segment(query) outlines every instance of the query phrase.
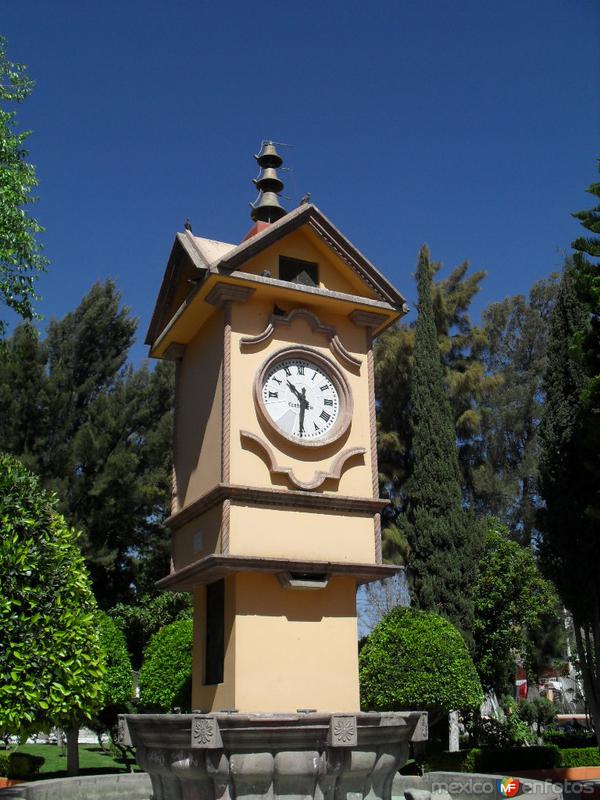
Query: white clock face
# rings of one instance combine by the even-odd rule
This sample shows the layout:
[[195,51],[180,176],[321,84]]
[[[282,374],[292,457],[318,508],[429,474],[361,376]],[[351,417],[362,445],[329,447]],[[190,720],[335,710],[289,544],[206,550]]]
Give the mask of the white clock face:
[[340,399],[336,386],[325,369],[308,358],[290,357],[279,360],[270,367],[264,376],[261,393],[264,409],[269,419],[279,432],[288,438],[300,442],[315,442],[328,437],[340,414]]

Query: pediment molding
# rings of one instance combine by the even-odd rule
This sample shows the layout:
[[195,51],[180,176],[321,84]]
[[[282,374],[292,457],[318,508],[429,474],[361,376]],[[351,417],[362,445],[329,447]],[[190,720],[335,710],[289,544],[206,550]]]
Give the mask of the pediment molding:
[[296,488],[307,491],[312,491],[321,487],[329,479],[339,481],[350,459],[356,456],[363,456],[366,452],[365,448],[354,447],[342,451],[334,460],[329,471],[316,471],[310,481],[302,481],[296,477],[292,468],[278,465],[275,455],[269,444],[260,437],[250,432],[242,430],[240,436],[242,442],[250,442],[257,445],[272,476],[278,475],[287,478]]
[[309,325],[313,332],[321,334],[326,340],[332,353],[340,363],[347,369],[359,371],[362,363],[360,359],[351,354],[342,343],[337,333],[335,326],[323,323],[315,313],[304,308],[297,308],[284,315],[272,314],[270,320],[264,330],[255,336],[243,337],[240,341],[240,349],[247,349],[264,346],[270,342],[274,336],[278,327],[290,328],[295,319],[304,319]]

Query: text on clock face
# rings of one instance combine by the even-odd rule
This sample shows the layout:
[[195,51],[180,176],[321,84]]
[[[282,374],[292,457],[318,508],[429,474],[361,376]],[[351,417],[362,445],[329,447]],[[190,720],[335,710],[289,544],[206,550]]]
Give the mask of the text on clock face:
[[337,420],[339,413],[339,397],[336,387],[324,369],[309,360],[294,358],[279,361],[269,369],[263,381],[262,394],[263,403],[268,415],[277,428],[288,437],[300,440],[317,440],[326,436]]

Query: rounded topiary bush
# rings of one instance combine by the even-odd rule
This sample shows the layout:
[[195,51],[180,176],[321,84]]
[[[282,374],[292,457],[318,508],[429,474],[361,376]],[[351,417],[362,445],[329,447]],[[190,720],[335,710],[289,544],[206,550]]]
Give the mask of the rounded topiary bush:
[[78,534],[56,510],[57,498],[42,489],[38,478],[32,474],[14,457],[0,453],[0,698],[0,730],[4,733],[22,733],[56,724],[66,727],[91,716],[100,704],[104,669],[99,637],[95,619],[96,605],[83,557],[78,547]]
[[361,651],[359,660],[361,693],[361,704],[364,710],[383,711],[415,709],[446,711],[476,709],[483,700],[483,693],[475,667],[460,633],[450,622],[436,614],[411,608],[398,607],[387,614],[371,633]]
[[113,619],[104,612],[98,612],[96,617],[102,649],[104,654],[106,671],[103,682],[104,706],[125,706],[133,697],[133,675],[131,663],[124,634]]
[[182,619],[166,626],[153,636],[144,652],[144,658],[139,675],[140,705],[144,710],[167,713],[177,708],[184,712],[191,711],[192,644],[193,638],[193,623],[191,619]]

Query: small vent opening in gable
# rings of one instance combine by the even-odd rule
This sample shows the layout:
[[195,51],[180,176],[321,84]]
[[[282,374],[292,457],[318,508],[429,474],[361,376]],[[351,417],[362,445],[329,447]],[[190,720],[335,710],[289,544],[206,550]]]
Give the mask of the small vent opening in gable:
[[284,281],[311,286],[319,286],[318,273],[318,264],[313,262],[281,256],[279,258],[279,279]]

